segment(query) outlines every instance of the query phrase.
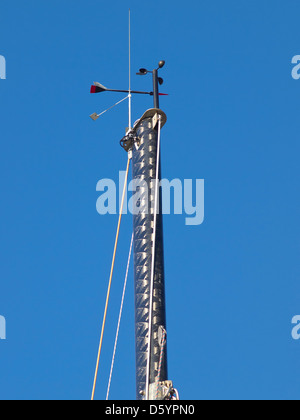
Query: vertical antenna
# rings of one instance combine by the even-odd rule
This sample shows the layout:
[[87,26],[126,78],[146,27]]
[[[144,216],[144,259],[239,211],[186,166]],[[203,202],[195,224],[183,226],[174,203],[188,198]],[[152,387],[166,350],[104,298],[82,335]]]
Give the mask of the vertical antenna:
[[132,103],[131,84],[131,11],[129,8],[129,131],[132,127]]

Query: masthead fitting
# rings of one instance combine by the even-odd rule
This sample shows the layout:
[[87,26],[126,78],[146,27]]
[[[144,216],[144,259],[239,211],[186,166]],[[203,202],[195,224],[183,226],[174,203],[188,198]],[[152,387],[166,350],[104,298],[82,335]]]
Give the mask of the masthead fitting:
[[162,59],[158,64],[158,68],[154,69],[155,70],[150,71],[144,68],[141,68],[137,74],[138,75],[143,76],[149,74],[147,73],[152,73],[153,83],[153,94],[152,94],[154,98],[154,108],[157,109],[159,108],[159,96],[162,96],[159,92],[159,85],[163,85],[164,81],[161,77],[158,77],[158,70],[163,68],[164,67],[166,62]]

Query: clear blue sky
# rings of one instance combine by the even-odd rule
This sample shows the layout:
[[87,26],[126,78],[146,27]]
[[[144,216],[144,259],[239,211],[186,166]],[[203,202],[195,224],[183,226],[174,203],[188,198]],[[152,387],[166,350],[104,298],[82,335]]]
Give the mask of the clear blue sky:
[[[164,90],[171,96],[162,100],[161,107],[169,115],[162,139],[163,176],[170,179],[181,178],[205,179],[205,223],[198,227],[186,227],[183,216],[165,216],[165,258],[167,291],[169,374],[184,399],[298,399],[300,395],[300,343],[291,339],[291,318],[300,314],[299,223],[300,82],[291,78],[291,58],[300,52],[299,1],[223,0],[178,2],[163,0],[150,2],[115,0],[108,2],[92,0],[10,1],[2,0],[0,14],[0,52],[7,60],[7,80],[0,80],[0,183],[1,195],[0,312],[7,320],[7,341],[0,341],[0,399],[86,399],[90,397],[117,220],[116,216],[99,216],[96,211],[96,184],[100,178],[118,179],[118,171],[126,168],[126,156],[118,144],[127,124],[127,109],[125,103],[95,123],[88,117],[92,112],[101,111],[124,96],[120,95],[89,95],[90,84],[96,80],[113,87],[127,88],[127,9],[132,8],[132,29],[133,75],[141,66],[153,68],[160,59],[166,59]],[[135,399],[133,277],[131,268],[111,395],[114,399]],[[96,397],[104,399],[132,226],[130,215],[124,217]],[[150,98],[135,98],[132,117],[137,120],[151,104]],[[149,89],[151,81],[133,76],[133,86],[138,89]]]

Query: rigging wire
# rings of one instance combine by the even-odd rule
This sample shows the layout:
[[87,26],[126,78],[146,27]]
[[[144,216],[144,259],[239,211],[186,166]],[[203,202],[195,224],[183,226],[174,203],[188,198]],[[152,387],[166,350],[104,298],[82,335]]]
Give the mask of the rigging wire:
[[121,204],[119,217],[117,230],[114,249],[112,262],[110,275],[105,307],[103,320],[100,341],[99,346],[96,366],[93,385],[91,400],[93,401],[95,396],[95,392],[98,374],[102,347],[104,333],[107,315],[108,306],[109,302],[111,287],[114,268],[117,248],[122,216],[125,198],[127,187],[128,176],[130,163],[130,156],[128,159],[126,172],[123,191],[122,200]]
[[127,96],[121,100],[119,101],[115,104],[109,108],[97,115],[97,119],[98,118],[104,114],[120,104],[129,98],[129,95]]
[[130,263],[132,251],[134,237],[133,233],[132,235],[130,247],[127,266],[124,285],[122,298],[121,303],[118,322],[116,335],[114,348],[111,367],[108,385],[107,391],[106,400],[108,400],[109,396],[112,377],[113,371],[116,352],[121,321],[123,309],[126,290],[128,277]]
[[147,364],[146,383],[146,400],[149,400],[150,370],[150,366],[151,344],[152,322],[153,312],[153,300],[154,286],[155,264],[156,238],[157,211],[159,191],[158,187],[159,179],[160,152],[161,128],[161,117],[159,114],[158,129],[157,154],[156,165],[155,193],[154,210],[153,240],[152,259],[151,277],[150,290],[150,297],[149,320],[149,335]]

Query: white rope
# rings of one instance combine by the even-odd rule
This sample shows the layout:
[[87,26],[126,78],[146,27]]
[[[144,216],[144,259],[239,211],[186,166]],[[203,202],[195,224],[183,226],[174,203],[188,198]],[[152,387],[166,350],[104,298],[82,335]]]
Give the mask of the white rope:
[[124,303],[124,300],[126,291],[128,276],[131,257],[133,244],[134,235],[132,235],[131,243],[130,248],[127,266],[124,285],[119,316],[117,329],[114,348],[111,367],[109,380],[106,398],[108,401],[110,389],[113,371],[116,352],[121,321]]
[[159,114],[158,131],[157,151],[156,168],[155,193],[154,210],[154,215],[153,238],[152,261],[151,275],[150,292],[150,297],[149,320],[149,331],[148,354],[147,364],[146,383],[146,400],[149,400],[150,373],[150,366],[151,344],[152,323],[153,309],[153,300],[154,286],[155,264],[156,237],[157,210],[159,193],[158,187],[159,177],[160,151],[161,129],[161,117]]

